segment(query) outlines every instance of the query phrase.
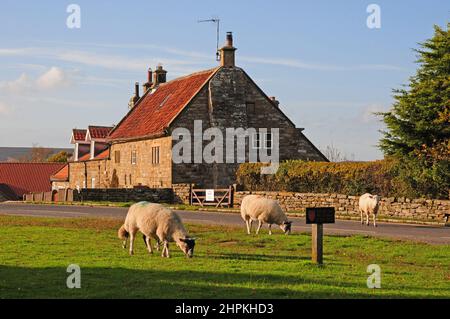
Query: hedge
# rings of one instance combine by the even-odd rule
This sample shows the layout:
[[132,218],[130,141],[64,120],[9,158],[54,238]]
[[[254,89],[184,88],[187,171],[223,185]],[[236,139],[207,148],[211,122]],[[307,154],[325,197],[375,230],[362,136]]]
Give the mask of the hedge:
[[406,196],[408,188],[396,175],[395,170],[396,162],[393,160],[381,160],[369,162],[340,162],[336,163],[320,162],[308,162],[296,160],[281,162],[277,173],[273,175],[260,175],[260,169],[263,164],[259,163],[247,163],[241,164],[237,172],[237,180],[240,187],[246,190],[286,191],[308,193],[338,193],[352,195],[362,194],[367,192],[390,197]]

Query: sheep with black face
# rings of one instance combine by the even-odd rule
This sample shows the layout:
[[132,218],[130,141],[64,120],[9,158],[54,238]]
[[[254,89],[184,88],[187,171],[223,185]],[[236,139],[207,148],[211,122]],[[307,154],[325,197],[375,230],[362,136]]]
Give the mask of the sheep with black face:
[[149,253],[153,253],[151,242],[151,238],[155,239],[159,247],[159,243],[163,244],[162,257],[170,257],[169,250],[169,242],[174,242],[183,252],[189,258],[193,257],[195,242],[195,238],[190,237],[183,224],[180,217],[173,211],[159,204],[145,202],[141,202],[131,206],[129,210],[124,223],[118,232],[118,237],[123,240],[123,248],[125,248],[129,236],[130,244],[129,251],[131,256],[133,252],[134,241],[137,231],[140,231],[142,234]]
[[257,195],[248,195],[243,198],[241,205],[241,215],[247,226],[247,233],[250,234],[253,220],[260,222],[255,234],[258,234],[263,224],[266,223],[269,225],[269,234],[272,234],[271,226],[274,224],[278,225],[287,236],[291,231],[291,226],[292,222],[288,220],[288,219],[277,201]]

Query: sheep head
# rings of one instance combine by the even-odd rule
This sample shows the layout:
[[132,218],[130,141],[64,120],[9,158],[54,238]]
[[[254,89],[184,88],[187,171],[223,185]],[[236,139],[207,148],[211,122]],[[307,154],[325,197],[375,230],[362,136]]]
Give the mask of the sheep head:
[[281,224],[280,227],[282,229],[285,234],[286,235],[290,234],[291,230],[292,221],[289,221],[287,220]]
[[192,258],[193,256],[195,244],[195,238],[185,237],[187,238],[180,238],[179,242],[177,242],[177,244],[179,247],[185,254],[188,258]]

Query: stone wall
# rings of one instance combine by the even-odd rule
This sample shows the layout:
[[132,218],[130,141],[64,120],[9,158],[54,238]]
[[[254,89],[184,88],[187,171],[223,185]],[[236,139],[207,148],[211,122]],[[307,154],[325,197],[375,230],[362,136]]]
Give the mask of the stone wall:
[[[340,217],[355,218],[360,218],[358,211],[358,202],[359,196],[353,196],[338,194],[292,193],[294,192],[273,192],[265,191],[258,192],[241,191],[235,192],[234,201],[235,206],[239,206],[243,197],[249,194],[256,194],[271,198],[278,200],[284,210],[289,211],[297,211],[304,214],[306,207],[333,206],[336,210],[336,216]],[[397,198],[383,198],[380,205],[379,217],[396,219],[398,218],[411,220],[435,222],[443,222],[445,213],[450,213],[450,200],[436,200]]]
[[174,184],[172,185],[173,195],[173,202],[177,204],[189,204],[190,202],[191,184]]
[[173,192],[171,188],[145,188],[124,189],[83,189],[78,192],[74,191],[74,201],[100,201],[123,202],[133,202],[146,201],[160,203],[171,203],[173,200]]

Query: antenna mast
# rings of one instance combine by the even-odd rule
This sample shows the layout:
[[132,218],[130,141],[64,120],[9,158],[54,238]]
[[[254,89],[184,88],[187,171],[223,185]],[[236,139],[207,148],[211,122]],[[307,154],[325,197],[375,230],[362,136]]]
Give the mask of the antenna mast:
[[210,18],[212,19],[202,20],[198,20],[198,23],[211,22],[215,23],[216,25],[216,61],[220,61],[219,44],[220,25],[220,19],[218,18]]

